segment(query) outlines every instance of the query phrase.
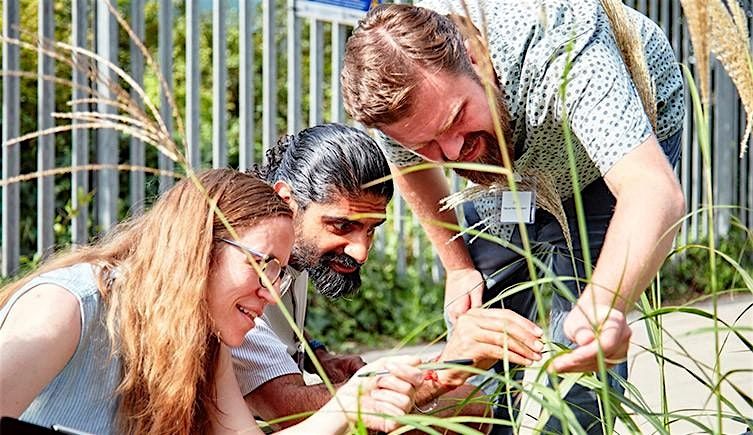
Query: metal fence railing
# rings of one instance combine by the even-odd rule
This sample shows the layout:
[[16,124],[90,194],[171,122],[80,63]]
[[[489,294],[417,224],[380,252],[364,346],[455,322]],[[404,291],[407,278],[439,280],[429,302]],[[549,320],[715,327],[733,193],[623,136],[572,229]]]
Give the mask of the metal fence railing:
[[[263,158],[257,147],[274,143],[280,134],[325,121],[343,121],[345,117],[340,96],[339,76],[345,41],[354,23],[298,17],[294,0],[215,0],[210,2],[161,0],[155,1],[131,0],[128,7],[112,2],[140,40],[154,40],[149,31],[156,30],[155,58],[171,92],[181,91],[187,160],[193,167],[230,165],[244,170]],[[113,129],[77,129],[11,145],[11,140],[34,130],[54,127],[53,111],[113,111],[112,105],[86,103],[81,87],[92,85],[91,76],[75,68],[64,76],[54,59],[5,41],[2,46],[2,276],[18,271],[21,256],[47,252],[56,244],[56,210],[69,201],[75,213],[63,224],[69,227],[70,242],[85,243],[93,233],[109,228],[126,209],[136,213],[144,204],[150,186],[157,183],[159,192],[173,184],[172,176],[153,176],[137,168],[125,172],[109,167],[95,171],[79,170],[36,178],[36,186],[24,190],[36,196],[35,223],[30,235],[23,233],[20,211],[29,198],[12,179],[22,174],[22,165],[39,172],[63,166],[81,167],[89,164],[148,166],[150,151],[138,138],[124,137]],[[54,40],[57,30],[66,30],[69,44],[95,51],[100,58],[97,68],[101,77],[94,86],[102,95],[112,97],[106,81],[117,79],[105,62],[121,66],[140,86],[145,83],[147,63],[133,40],[124,46],[124,32],[104,0],[33,1],[2,0],[2,31],[5,38],[29,40],[29,32],[41,41]],[[716,203],[741,207],[721,209],[716,220],[717,233],[725,234],[734,215],[745,226],[753,226],[753,153],[748,152],[742,160],[736,156],[745,116],[733,85],[717,63],[713,73],[712,137],[714,145],[712,179]],[[681,62],[690,66],[694,60],[678,0],[629,1],[625,2],[647,14],[664,28]],[[702,165],[690,114],[686,119],[682,158],[678,170],[690,210],[697,210],[704,202]],[[398,244],[397,271],[403,272],[412,263],[430,279],[440,280],[443,272],[437,261],[426,261],[427,242],[416,239],[413,244]],[[19,130],[30,103],[22,100],[19,90],[22,81],[37,80],[37,92],[33,97],[38,119],[30,131]],[[394,230],[400,237],[421,232],[400,198],[393,204]],[[700,238],[707,232],[702,217],[696,214],[682,224],[680,244]],[[56,100],[56,86],[68,86],[48,79],[51,75],[72,83],[69,99],[79,102],[70,107]],[[176,134],[165,92],[159,91],[159,109],[170,131]],[[17,74],[26,56],[36,57],[37,78]],[[31,10],[37,13],[36,28],[24,28],[21,18]],[[171,171],[173,162],[161,154],[154,163],[160,170]],[[211,68],[200,55],[202,44],[211,43]],[[174,37],[179,27],[185,56],[174,57],[179,44]],[[211,129],[211,145],[201,146],[202,129]],[[211,103],[211,120],[200,120],[201,108]],[[237,34],[237,51],[229,49],[229,33]],[[147,21],[147,10],[158,8],[156,23]],[[36,157],[36,166],[20,160],[32,152]],[[201,90],[211,89],[211,101],[201,101]],[[175,80],[178,64],[184,65],[181,80]],[[376,249],[384,249],[385,235],[378,238]],[[73,63],[84,64],[83,55],[74,55]],[[211,41],[201,40],[210,27]],[[237,152],[229,150],[229,142],[237,143]],[[237,58],[232,69],[228,65],[230,57]],[[93,190],[93,201],[85,200]],[[260,45],[261,59],[255,57]],[[59,14],[60,7],[70,13]]]

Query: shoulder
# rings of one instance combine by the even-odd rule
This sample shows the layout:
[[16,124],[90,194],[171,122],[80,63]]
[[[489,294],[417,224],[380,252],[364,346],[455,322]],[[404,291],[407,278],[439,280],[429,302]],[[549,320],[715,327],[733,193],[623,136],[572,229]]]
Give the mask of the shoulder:
[[24,337],[31,338],[36,336],[40,338],[46,337],[62,338],[69,335],[76,342],[81,328],[81,305],[78,297],[68,289],[56,284],[44,283],[31,288],[15,300],[11,306],[7,307],[7,315],[0,329],[7,332],[19,330],[24,332]]
[[19,415],[54,377],[62,370],[75,353],[80,339],[82,311],[79,299],[67,289],[55,284],[46,283],[35,286],[11,301],[12,305],[5,307],[5,318],[0,320],[0,349],[4,349],[0,357],[0,387],[5,393],[0,399],[0,413],[10,415]]

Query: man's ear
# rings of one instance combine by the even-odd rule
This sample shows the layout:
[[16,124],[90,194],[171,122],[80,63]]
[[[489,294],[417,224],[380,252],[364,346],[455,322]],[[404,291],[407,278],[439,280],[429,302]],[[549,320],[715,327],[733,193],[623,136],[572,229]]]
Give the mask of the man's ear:
[[477,47],[475,47],[472,41],[468,38],[463,38],[463,44],[465,49],[468,57],[474,69],[478,67],[478,58]]
[[[469,38],[465,38],[463,41],[464,47],[472,67],[477,76],[483,80],[489,75],[485,68],[489,68],[489,72],[493,73],[491,81],[492,85],[498,87],[497,79],[490,64],[490,60],[485,52],[481,41],[479,40],[474,41]],[[487,57],[486,62],[484,62],[484,57]]]
[[279,180],[274,183],[273,188],[278,195],[283,199],[283,201],[291,207],[295,202],[292,195],[292,190],[288,183],[284,181]]

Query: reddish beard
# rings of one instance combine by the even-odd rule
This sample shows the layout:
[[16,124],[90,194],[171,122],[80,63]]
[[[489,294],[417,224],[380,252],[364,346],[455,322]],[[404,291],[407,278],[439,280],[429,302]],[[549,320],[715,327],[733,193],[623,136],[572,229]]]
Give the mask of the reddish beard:
[[[477,146],[482,146],[484,151],[475,159],[471,162],[499,167],[504,166],[499,142],[495,136],[485,131],[479,131],[466,136],[458,161],[469,162],[462,157],[469,153],[475,152],[474,148]],[[497,173],[483,171],[459,169],[454,170],[461,176],[470,180],[477,184],[486,186],[505,181],[505,176]],[[511,160],[515,158],[514,153],[514,148],[511,144],[510,137],[509,115],[504,105],[501,95],[497,91],[497,112],[499,116],[500,127],[505,137],[505,141],[507,148],[507,153]]]
[[[483,146],[484,148],[481,154],[472,163],[483,164],[498,167],[503,167],[504,163],[501,153],[500,145],[494,136],[485,132],[478,132],[468,136],[464,145],[463,150],[471,150],[476,141],[483,141],[483,144],[480,143],[475,146]],[[488,186],[494,183],[505,182],[505,176],[498,173],[475,170],[455,169],[455,172],[461,176],[470,180],[477,184]],[[511,160],[514,158],[513,148],[508,145],[508,154]],[[460,161],[464,161],[461,154]]]

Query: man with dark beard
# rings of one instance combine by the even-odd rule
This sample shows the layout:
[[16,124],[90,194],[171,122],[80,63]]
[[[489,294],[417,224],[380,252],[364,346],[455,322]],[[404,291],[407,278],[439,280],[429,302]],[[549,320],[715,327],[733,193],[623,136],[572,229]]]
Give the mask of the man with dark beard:
[[[339,124],[327,124],[308,128],[293,136],[285,136],[267,152],[267,165],[253,169],[257,175],[267,180],[292,209],[294,214],[295,239],[289,266],[295,279],[288,289],[281,289],[281,302],[302,331],[305,319],[307,283],[310,279],[318,292],[332,298],[351,296],[357,293],[361,284],[360,269],[367,259],[376,228],[383,223],[387,206],[394,192],[391,179],[365,188],[365,184],[389,175],[389,167],[377,144],[362,131]],[[313,411],[321,406],[332,396],[323,384],[305,385],[302,371],[316,372],[303,352],[295,333],[278,306],[270,306],[256,321],[256,325],[239,348],[233,349],[234,366],[241,390],[251,411],[267,420]],[[539,337],[542,331],[532,322],[509,310],[473,310],[459,320],[457,327],[463,331],[448,342],[440,357],[441,361],[471,357],[477,365],[503,356],[526,366],[541,358]],[[452,415],[484,415],[487,406],[480,402],[463,404],[461,409],[451,406],[473,394],[474,386],[462,384],[471,375],[468,371],[448,369],[440,372],[440,377],[423,383],[417,391],[417,412],[428,412],[439,405]],[[336,384],[344,382],[365,363],[358,355],[339,356],[328,352],[324,346],[304,333],[329,379]],[[282,426],[292,425],[297,420],[287,420]]]

